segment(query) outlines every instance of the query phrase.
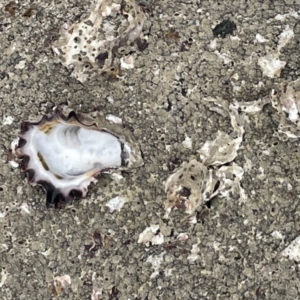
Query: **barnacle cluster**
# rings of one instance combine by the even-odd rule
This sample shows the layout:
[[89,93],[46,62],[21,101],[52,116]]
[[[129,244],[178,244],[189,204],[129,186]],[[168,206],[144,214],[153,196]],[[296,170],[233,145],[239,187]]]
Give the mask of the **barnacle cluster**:
[[[90,77],[106,72],[112,68],[117,59],[125,62],[124,57],[133,52],[130,45],[133,42],[140,36],[146,16],[134,0],[97,0],[91,8],[89,16],[80,22],[71,25],[66,23],[62,26],[60,38],[52,44],[52,48],[54,52],[58,57],[62,64],[70,70],[75,78],[81,82],[85,82]],[[132,63],[131,58],[128,63]]]

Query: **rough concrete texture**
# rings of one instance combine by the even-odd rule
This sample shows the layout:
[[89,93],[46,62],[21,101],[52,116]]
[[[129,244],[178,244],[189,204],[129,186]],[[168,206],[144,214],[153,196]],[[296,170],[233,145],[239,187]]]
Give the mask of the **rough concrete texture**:
[[[300,225],[299,202],[300,153],[297,139],[279,139],[277,133],[280,115],[269,103],[258,114],[244,116],[246,125],[244,139],[235,161],[245,172],[241,183],[247,197],[242,202],[237,196],[231,199],[215,198],[197,214],[196,223],[183,222],[184,212],[179,209],[171,212],[169,218],[165,219],[164,203],[166,196],[163,183],[179,164],[195,157],[200,146],[208,140],[214,140],[218,130],[231,134],[230,117],[210,110],[202,99],[206,97],[219,97],[227,101],[253,101],[265,96],[282,83],[296,80],[299,76],[299,44],[300,40],[299,1],[207,1],[145,1],[141,3],[147,16],[143,32],[147,37],[148,47],[137,55],[134,69],[125,70],[126,76],[120,80],[100,76],[80,84],[51,52],[51,45],[58,37],[59,28],[66,22],[75,22],[88,15],[90,1],[42,1],[1,2],[0,29],[1,60],[0,69],[0,144],[1,148],[0,171],[0,299],[212,299],[299,299],[299,268],[297,263],[283,256],[282,252],[299,234]],[[123,174],[125,179],[119,183],[105,177],[92,187],[84,200],[72,202],[61,210],[45,209],[45,193],[42,188],[29,186],[18,169],[7,162],[11,141],[18,134],[20,123],[25,120],[35,120],[60,104],[76,111],[109,113],[121,117],[141,146],[145,165],[134,172]],[[279,37],[289,24],[295,35],[280,51],[278,59],[286,62],[285,67],[271,78],[264,74],[258,60],[277,48]],[[128,200],[119,211],[113,211],[105,204],[117,195]],[[231,35],[216,26],[227,19],[225,30],[234,30]],[[193,145],[187,148],[184,142],[188,135]]]

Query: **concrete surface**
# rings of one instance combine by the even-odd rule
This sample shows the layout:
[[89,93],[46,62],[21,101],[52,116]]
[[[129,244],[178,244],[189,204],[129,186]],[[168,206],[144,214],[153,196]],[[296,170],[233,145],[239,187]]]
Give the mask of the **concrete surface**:
[[[163,218],[165,196],[163,182],[181,162],[189,160],[206,140],[214,138],[218,129],[230,132],[230,119],[208,110],[201,100],[204,96],[221,97],[226,100],[251,101],[266,95],[281,82],[295,80],[299,75],[299,41],[300,27],[299,16],[290,13],[300,9],[300,1],[207,1],[162,1],[142,2],[148,15],[144,31],[148,38],[149,47],[138,55],[134,69],[126,71],[126,77],[120,81],[101,78],[81,84],[75,80],[53,55],[49,44],[56,38],[59,27],[66,21],[74,21],[87,13],[91,1],[19,1],[15,8],[3,0],[0,4],[3,10],[0,15],[0,103],[0,165],[0,299],[7,299],[217,299],[300,299],[298,265],[282,256],[280,252],[298,236],[300,227],[299,200],[300,153],[297,140],[282,141],[275,136],[280,117],[269,104],[258,114],[249,116],[243,144],[235,161],[246,170],[241,184],[247,195],[247,201],[214,199],[209,208],[198,213],[196,225],[182,222],[184,215],[179,211],[172,212],[168,220]],[[125,174],[125,183],[119,185],[107,178],[101,178],[83,201],[74,201],[61,210],[46,210],[45,205],[45,194],[41,187],[30,187],[17,168],[13,168],[7,161],[11,141],[17,136],[21,122],[28,119],[35,120],[59,104],[66,105],[76,111],[91,112],[96,110],[120,116],[139,142],[144,155],[145,165],[133,173]],[[281,51],[280,59],[288,63],[276,79],[265,77],[257,63],[258,56],[266,54],[266,47],[276,47],[279,35],[288,24],[294,30],[295,36]],[[139,236],[148,226],[160,223],[160,230],[165,237],[164,243],[156,245],[138,243]],[[215,38],[212,29],[221,22],[229,19],[237,26],[231,37],[226,35]],[[131,199],[120,211],[111,213],[105,205],[111,198],[125,193]],[[192,149],[186,149],[183,145],[186,135],[192,139]],[[186,233],[189,238],[183,242],[175,240],[179,233]],[[262,43],[254,42],[257,33],[269,41]],[[229,61],[220,58],[214,51],[230,57]],[[274,18],[279,14],[286,18]],[[198,255],[194,260],[190,253]],[[233,85],[242,87],[234,90]]]

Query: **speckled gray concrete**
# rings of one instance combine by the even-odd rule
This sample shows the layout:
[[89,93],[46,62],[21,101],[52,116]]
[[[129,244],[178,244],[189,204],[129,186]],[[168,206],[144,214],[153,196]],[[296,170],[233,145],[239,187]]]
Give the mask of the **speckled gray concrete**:
[[[149,5],[145,34],[149,35],[149,47],[138,57],[134,69],[129,71],[123,81],[107,81],[102,78],[82,84],[70,77],[66,69],[54,58],[49,46],[64,20],[72,20],[88,11],[89,1],[34,1],[32,17],[22,16],[31,7],[28,1],[22,1],[16,7],[14,16],[0,14],[1,47],[0,82],[0,144],[1,148],[0,173],[0,270],[0,299],[51,299],[55,293],[49,289],[56,278],[66,275],[71,276],[71,286],[57,295],[58,299],[91,299],[93,289],[102,289],[102,299],[300,299],[298,265],[282,257],[280,253],[300,232],[299,198],[300,156],[298,141],[281,141],[274,137],[280,119],[275,110],[268,106],[260,113],[251,117],[236,162],[243,167],[251,159],[252,168],[246,168],[242,184],[248,196],[247,201],[215,199],[208,212],[199,215],[198,223],[193,225],[182,223],[183,214],[178,211],[172,212],[169,220],[163,220],[165,195],[162,182],[172,173],[167,167],[170,160],[186,161],[198,150],[201,143],[214,137],[217,129],[231,132],[230,120],[208,110],[201,99],[208,96],[245,101],[254,100],[267,94],[282,80],[295,80],[299,74],[300,20],[290,16],[281,21],[273,19],[278,14],[286,14],[300,7],[299,1],[285,1],[285,5],[277,4],[282,1],[207,1],[156,1]],[[145,166],[126,176],[126,184],[119,186],[109,180],[101,180],[91,188],[85,200],[73,203],[61,210],[46,210],[44,191],[39,187],[31,188],[16,169],[5,163],[12,139],[17,135],[21,121],[47,113],[57,104],[65,104],[77,111],[89,112],[97,110],[121,116],[141,145],[145,160]],[[294,29],[295,37],[282,51],[281,60],[288,61],[279,78],[273,79],[263,76],[257,63],[249,64],[251,53],[265,54],[265,44],[253,43],[257,32],[268,39],[267,45],[274,48],[278,36],[287,24]],[[227,50],[231,53],[232,63],[224,64],[209,46],[213,39],[212,28],[221,21],[230,18],[237,26],[235,33],[241,40],[233,40],[228,36],[218,39],[217,48],[221,53]],[[163,222],[172,230],[167,231],[171,243],[147,247],[136,242],[140,234],[148,225]],[[114,236],[91,257],[84,255],[85,246],[92,243],[91,236],[95,230]],[[131,202],[126,204],[119,213],[110,213],[105,204],[110,198],[112,188],[115,195],[126,193],[132,195]],[[156,277],[150,278],[154,268],[146,260],[151,255],[159,255],[165,252]],[[187,259],[192,246],[199,242],[200,258],[194,262]],[[234,93],[231,82],[234,73],[239,73],[239,82],[246,81],[242,89]],[[171,247],[172,242],[180,232],[187,232],[189,240]],[[185,149],[182,144],[186,134],[194,141],[192,150]],[[180,38],[166,40],[166,35],[172,29],[178,31]],[[20,205],[25,202],[29,205],[30,214],[21,214]],[[3,125],[2,120],[9,115],[14,118],[12,125]],[[181,42],[192,41],[188,51],[181,51]],[[284,238],[277,239],[271,235],[278,230]],[[260,166],[265,167],[265,177],[259,175]],[[109,96],[114,98],[113,104],[107,100]],[[25,60],[24,68],[17,64]],[[259,80],[265,84],[259,89]],[[292,187],[292,191],[287,188],[288,182]],[[165,145],[171,145],[168,152]]]

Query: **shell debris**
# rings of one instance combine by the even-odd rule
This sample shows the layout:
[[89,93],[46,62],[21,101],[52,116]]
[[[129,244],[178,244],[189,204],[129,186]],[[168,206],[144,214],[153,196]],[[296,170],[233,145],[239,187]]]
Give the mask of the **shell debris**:
[[153,271],[150,277],[152,279],[159,275],[159,271],[160,267],[164,260],[164,256],[166,253],[166,251],[164,251],[158,255],[151,255],[147,257],[146,263],[150,263],[152,265]]
[[153,245],[157,245],[165,243],[164,242],[164,236],[160,231],[160,226],[158,225],[151,225],[151,226],[146,228],[139,236],[138,241],[138,243],[143,243],[147,245],[150,243]]
[[12,116],[7,116],[3,118],[3,120],[2,125],[11,125],[13,123],[14,119]]
[[71,277],[68,275],[64,275],[60,277],[55,279],[54,283],[48,286],[49,292],[55,297],[59,295],[62,291],[67,289],[71,284]]
[[112,213],[115,211],[121,212],[120,211],[124,205],[127,201],[124,197],[116,196],[107,202],[105,206],[106,206],[109,208],[111,214]]
[[134,61],[136,57],[135,51],[130,44],[136,40],[141,34],[146,17],[139,5],[133,0],[126,0],[122,1],[116,0],[97,0],[91,8],[89,16],[78,23],[71,25],[67,23],[63,25],[59,39],[53,43],[52,47],[53,51],[63,65],[72,71],[72,76],[83,83],[88,79],[102,73],[107,72],[113,67],[116,62],[118,49],[122,47],[122,53],[124,55],[119,62],[124,69],[130,69],[134,67]]
[[300,236],[298,236],[295,240],[291,241],[293,242],[283,250],[282,253],[283,256],[288,258],[289,259],[297,262],[300,263]]
[[281,116],[278,132],[281,133],[290,138],[300,138],[300,124],[299,120],[300,104],[300,78],[294,81],[289,83],[283,83],[279,86],[278,91],[272,90],[270,94],[270,98],[272,105],[278,112]]
[[264,56],[259,58],[258,60],[258,64],[261,68],[263,72],[264,75],[271,78],[280,77],[281,71],[285,66],[287,61],[283,61],[279,60],[280,52],[284,46],[285,47],[289,41],[293,38],[294,34],[293,30],[289,28],[288,24],[280,35],[279,34],[277,48],[275,51],[270,51]]
[[187,259],[192,263],[199,259],[200,257],[200,255],[198,254],[200,251],[200,247],[199,249],[198,243],[193,245],[192,244],[192,248],[189,255],[188,255]]
[[186,213],[193,217],[198,209],[209,200],[216,196],[229,198],[233,195],[243,200],[247,197],[240,183],[244,173],[243,168],[237,165],[234,161],[237,155],[237,152],[242,142],[244,131],[243,122],[235,106],[226,102],[219,98],[206,98],[207,104],[213,107],[217,106],[219,111],[220,107],[230,115],[232,127],[237,137],[233,138],[223,132],[219,131],[215,140],[205,142],[198,152],[200,157],[200,161],[193,159],[188,162],[184,162],[173,174],[168,177],[165,184],[165,191],[167,195],[167,200],[165,201],[166,219],[173,208],[180,209]]

